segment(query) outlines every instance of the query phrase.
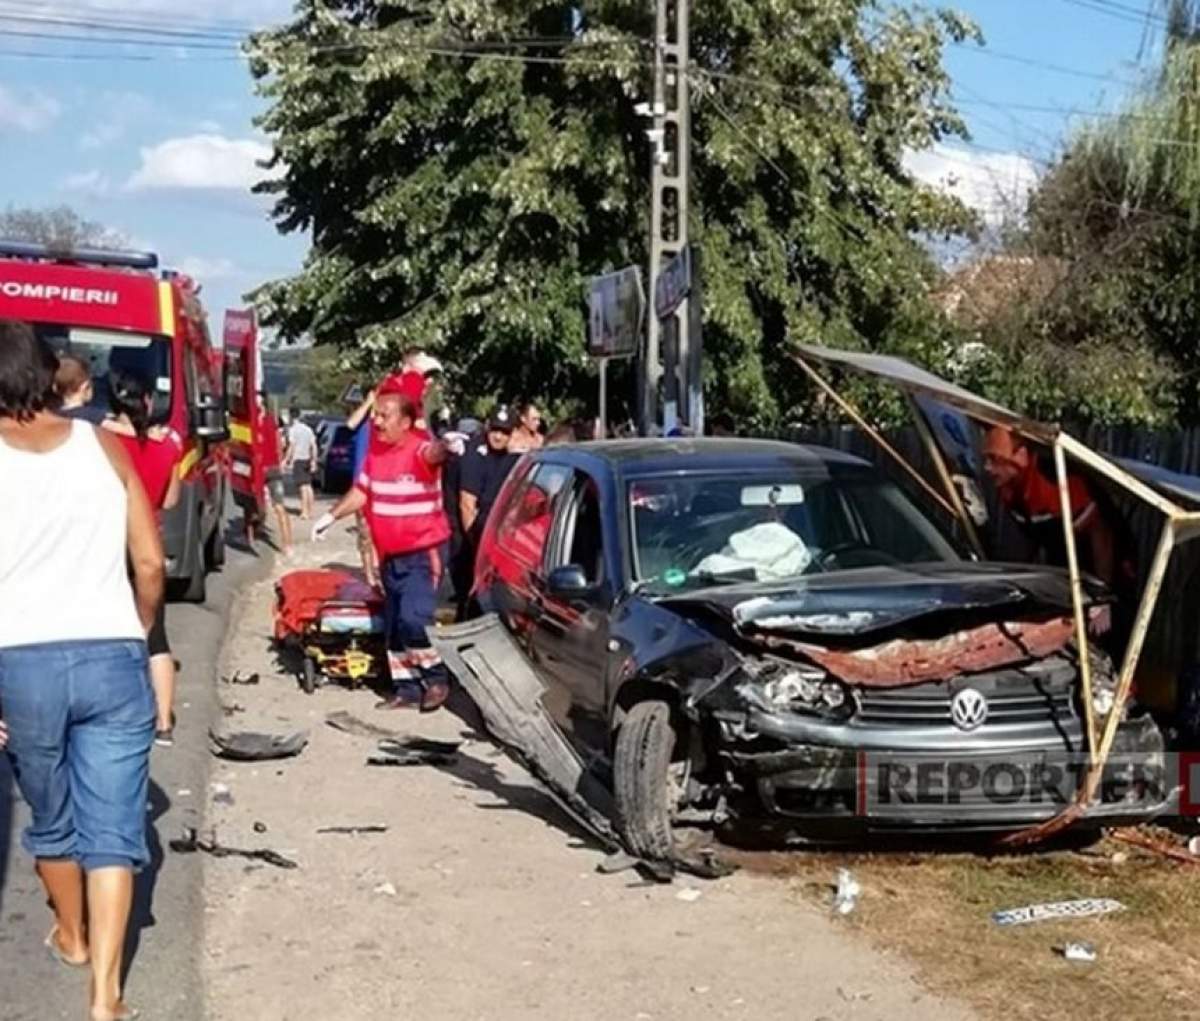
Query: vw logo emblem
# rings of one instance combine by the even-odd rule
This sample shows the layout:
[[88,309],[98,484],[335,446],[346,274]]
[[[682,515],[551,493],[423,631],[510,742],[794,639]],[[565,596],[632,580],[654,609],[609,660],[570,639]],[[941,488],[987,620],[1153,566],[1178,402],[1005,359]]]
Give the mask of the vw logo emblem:
[[987,700],[980,692],[972,688],[964,688],[953,697],[950,707],[951,720],[957,728],[963,731],[973,731],[983,724],[987,720],[989,708]]

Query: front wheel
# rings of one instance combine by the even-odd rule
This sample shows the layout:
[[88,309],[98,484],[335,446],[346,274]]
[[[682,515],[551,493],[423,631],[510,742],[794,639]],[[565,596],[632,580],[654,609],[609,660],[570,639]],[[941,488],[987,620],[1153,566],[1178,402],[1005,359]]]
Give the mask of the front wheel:
[[302,690],[307,694],[312,695],[318,686],[319,679],[317,667],[314,659],[310,656],[306,655],[303,660],[302,673],[300,678]]
[[670,773],[676,738],[670,706],[664,701],[645,701],[632,706],[622,723],[617,738],[614,760],[614,787],[617,827],[630,852],[649,859],[670,860],[674,851],[673,822],[675,790]]

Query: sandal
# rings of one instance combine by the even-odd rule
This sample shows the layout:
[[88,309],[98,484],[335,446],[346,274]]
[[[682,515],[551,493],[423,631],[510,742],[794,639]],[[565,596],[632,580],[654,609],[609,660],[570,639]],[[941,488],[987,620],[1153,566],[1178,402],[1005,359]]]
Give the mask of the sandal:
[[72,960],[61,948],[55,939],[58,929],[56,925],[43,942],[52,959],[61,964],[73,968],[80,968],[87,967],[90,963],[90,957],[80,961]]

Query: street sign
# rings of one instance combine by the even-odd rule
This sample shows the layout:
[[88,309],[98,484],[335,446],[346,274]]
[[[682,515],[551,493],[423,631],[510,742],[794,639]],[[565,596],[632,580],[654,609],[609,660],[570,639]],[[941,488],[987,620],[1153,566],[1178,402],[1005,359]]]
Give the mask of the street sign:
[[655,283],[655,315],[660,320],[666,319],[675,313],[692,289],[692,246],[687,246],[671,259],[661,270]]
[[591,356],[601,358],[634,356],[639,350],[642,324],[645,312],[645,300],[640,271],[637,267],[627,267],[619,271],[592,278],[589,288],[589,324],[588,351]]
[[343,404],[352,405],[356,405],[361,404],[364,399],[364,393],[362,387],[359,383],[352,383],[347,386],[342,395],[341,400]]

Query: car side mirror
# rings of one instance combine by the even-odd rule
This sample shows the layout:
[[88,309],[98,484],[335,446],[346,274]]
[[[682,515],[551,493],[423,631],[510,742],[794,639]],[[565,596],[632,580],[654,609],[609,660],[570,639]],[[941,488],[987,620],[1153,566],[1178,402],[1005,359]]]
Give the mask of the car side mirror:
[[583,568],[574,564],[560,566],[553,569],[548,576],[546,587],[547,592],[551,597],[567,600],[579,598],[589,593],[593,587],[588,581]]

